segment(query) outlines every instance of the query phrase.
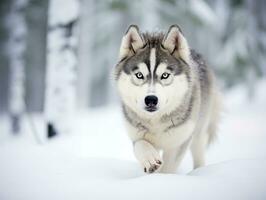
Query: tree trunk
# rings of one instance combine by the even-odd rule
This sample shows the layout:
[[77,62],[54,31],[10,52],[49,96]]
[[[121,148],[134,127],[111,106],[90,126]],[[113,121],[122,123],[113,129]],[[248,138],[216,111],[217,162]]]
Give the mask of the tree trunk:
[[25,17],[25,9],[27,5],[27,0],[13,0],[11,8],[10,15],[8,19],[9,34],[8,49],[10,71],[9,84],[9,111],[11,118],[12,133],[19,133],[21,126],[21,119],[22,115],[25,110],[25,59],[26,39],[27,29]]
[[12,2],[9,0],[2,0],[0,4],[0,55],[0,61],[1,59],[0,66],[0,89],[1,93],[0,98],[0,114],[8,112],[8,95],[9,91],[7,90],[9,81],[9,77],[7,76],[9,73],[9,59],[7,53],[7,47],[9,36],[9,31],[7,25],[9,24],[5,22],[7,22]]
[[46,47],[47,29],[48,7],[48,1],[29,0],[29,5],[27,8],[27,14],[26,18],[29,32],[28,31],[27,38],[26,65],[26,101],[27,111],[39,111],[37,112],[43,111],[45,83],[46,56]]
[[[79,0],[54,0],[50,1],[49,10],[48,26],[49,28],[48,36],[47,59],[46,85],[45,104],[45,114],[47,122],[47,136],[52,137],[59,133],[70,132],[70,120],[76,106],[76,83],[77,59],[76,55],[77,41],[77,26],[79,10]],[[58,10],[64,10],[64,12],[58,12]]]

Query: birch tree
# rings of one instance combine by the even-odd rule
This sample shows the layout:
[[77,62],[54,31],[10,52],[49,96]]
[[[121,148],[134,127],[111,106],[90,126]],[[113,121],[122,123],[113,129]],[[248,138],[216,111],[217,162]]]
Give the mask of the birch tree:
[[23,113],[25,110],[25,101],[24,103],[25,95],[25,57],[24,55],[26,47],[26,39],[27,29],[25,17],[25,9],[27,5],[27,0],[13,0],[12,2],[10,14],[8,18],[7,24],[9,29],[8,54],[9,58],[9,64],[10,70],[9,75],[9,111],[11,118],[11,125],[13,133],[19,133],[21,125],[21,120]]
[[70,120],[75,109],[76,105],[76,77],[77,59],[76,52],[78,36],[77,31],[77,25],[79,14],[79,0],[52,0],[49,5],[48,22],[47,59],[46,87],[45,102],[45,114],[47,122],[47,136],[52,137],[58,133],[70,132]]

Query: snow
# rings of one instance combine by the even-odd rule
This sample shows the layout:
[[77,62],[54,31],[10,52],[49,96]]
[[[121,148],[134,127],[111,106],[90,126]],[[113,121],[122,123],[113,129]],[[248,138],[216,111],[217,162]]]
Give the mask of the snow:
[[[146,175],[134,158],[131,143],[126,135],[120,108],[116,106],[91,110],[78,113],[72,123],[74,132],[60,136],[50,141],[43,140],[41,145],[35,141],[26,116],[24,120],[24,134],[15,137],[3,132],[0,147],[0,200],[33,199],[76,199],[80,200],[87,199],[181,199],[266,199],[266,177],[265,173],[266,165],[266,127],[264,126],[266,113],[265,105],[266,101],[266,81],[260,81],[258,85],[255,95],[252,101],[248,98],[243,86],[236,87],[225,95],[225,109],[218,136],[218,141],[209,148],[207,156],[207,166],[191,171],[191,156],[187,154],[177,174],[156,174]],[[41,134],[42,116],[34,115],[34,122],[38,127],[38,133]],[[4,118],[0,122],[5,122]]]

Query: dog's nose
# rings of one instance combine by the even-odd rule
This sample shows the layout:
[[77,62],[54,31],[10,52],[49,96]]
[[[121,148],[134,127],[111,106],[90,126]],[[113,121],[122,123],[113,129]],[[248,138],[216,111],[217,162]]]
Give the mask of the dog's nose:
[[145,102],[146,106],[150,107],[155,106],[156,106],[158,102],[158,98],[154,95],[150,95],[145,97]]

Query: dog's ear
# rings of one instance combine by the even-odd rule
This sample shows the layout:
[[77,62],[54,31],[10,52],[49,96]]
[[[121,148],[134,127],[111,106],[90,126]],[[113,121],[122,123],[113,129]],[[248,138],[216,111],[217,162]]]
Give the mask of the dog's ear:
[[121,43],[119,55],[119,60],[121,60],[127,56],[131,54],[133,54],[132,55],[136,53],[136,51],[144,46],[144,41],[137,25],[130,25],[123,38]]
[[184,61],[189,62],[190,52],[190,50],[187,41],[183,35],[181,30],[178,25],[171,25],[169,29],[164,38],[162,44],[164,48],[168,50],[171,54],[178,58],[182,58]]

